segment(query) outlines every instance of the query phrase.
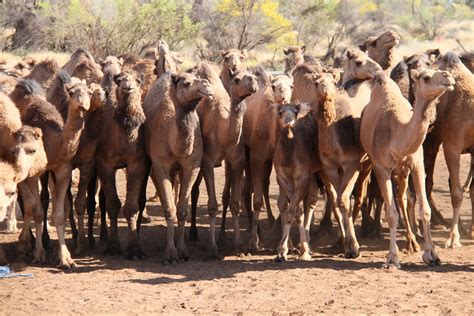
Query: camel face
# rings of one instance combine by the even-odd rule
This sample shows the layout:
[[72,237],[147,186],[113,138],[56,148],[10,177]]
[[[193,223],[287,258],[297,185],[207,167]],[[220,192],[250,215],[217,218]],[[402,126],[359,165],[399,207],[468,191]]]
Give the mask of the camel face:
[[73,82],[64,85],[69,95],[70,99],[70,108],[77,111],[90,111],[90,101],[92,92],[87,86],[85,80],[78,82],[71,81]]
[[230,50],[222,51],[221,54],[223,58],[223,68],[231,69],[235,71],[236,70],[240,68],[242,63],[246,57],[244,52],[236,49],[228,49]]
[[304,56],[305,46],[300,47],[298,46],[291,46],[286,49],[284,49],[284,54],[286,55],[285,60],[285,73],[290,73],[293,68],[304,61]]
[[92,95],[90,101],[90,112],[93,112],[100,108],[104,106],[106,101],[106,97],[105,92],[99,84],[92,83],[90,86],[90,90],[92,91]]
[[247,71],[238,70],[234,72],[232,69],[229,69],[230,75],[232,79],[232,90],[234,95],[240,98],[246,97],[254,93],[258,90],[258,84],[256,76]]
[[349,49],[347,49],[345,54],[344,69],[350,76],[352,78],[364,80],[369,79],[373,79],[378,71],[383,69],[375,61],[370,58],[363,52],[358,50],[356,51]]
[[328,101],[335,100],[336,94],[336,82],[334,76],[330,73],[323,73],[319,74],[315,74],[312,76],[312,80],[316,89],[315,91],[317,96],[317,100]]
[[449,72],[445,71],[428,69],[425,69],[420,71],[414,70],[411,71],[411,76],[414,81],[416,87],[416,91],[426,100],[432,100],[442,95],[446,91],[450,91],[454,90],[455,81]]
[[17,183],[21,180],[16,170],[9,163],[0,162],[0,221],[4,220],[8,207],[16,200],[16,195]]
[[214,94],[213,88],[207,79],[201,79],[197,78],[194,74],[187,73],[183,73],[179,75],[172,75],[172,81],[176,88],[176,96],[178,100],[179,104],[188,104],[194,101],[199,101],[202,97],[212,98]]
[[15,145],[11,148],[10,153],[12,156],[10,161],[14,161],[22,180],[27,177],[32,167],[42,167],[46,165],[46,154],[44,151],[44,147],[42,144],[42,133],[41,129],[27,126],[24,126],[15,133]]
[[302,118],[310,111],[310,107],[304,103],[299,104],[285,104],[280,106],[278,112],[279,117],[278,121],[281,128],[287,130],[287,134],[288,138],[293,139],[293,134],[292,130],[296,124],[297,120]]
[[136,93],[140,93],[143,80],[139,77],[137,73],[133,71],[127,71],[121,73],[113,78],[118,87],[118,92],[119,98],[125,98]]
[[101,63],[102,71],[113,76],[120,74],[123,64],[123,58],[118,58],[114,56],[107,56]]
[[273,79],[272,80],[272,88],[275,102],[279,104],[289,103],[290,102],[293,86],[293,80],[290,76],[284,75],[280,76],[278,76]]
[[369,56],[378,56],[393,48],[398,44],[400,40],[400,36],[396,32],[392,31],[384,32],[380,37],[369,37],[364,44],[363,43],[360,47],[362,51],[367,51]]

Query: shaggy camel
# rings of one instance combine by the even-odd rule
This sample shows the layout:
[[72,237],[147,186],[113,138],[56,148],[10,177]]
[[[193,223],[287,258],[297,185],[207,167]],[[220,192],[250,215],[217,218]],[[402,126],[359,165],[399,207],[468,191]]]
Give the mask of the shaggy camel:
[[[117,222],[119,211],[122,211],[127,220],[129,236],[128,241],[127,256],[130,260],[136,258],[141,259],[145,257],[139,246],[137,227],[138,210],[144,207],[143,195],[149,170],[149,163],[145,151],[144,128],[145,116],[141,103],[141,80],[137,73],[131,70],[127,70],[114,77],[117,87],[116,91],[109,92],[116,96],[109,96],[104,111],[104,118],[97,148],[96,159],[97,171],[106,199],[106,205],[111,224],[109,238],[105,253],[112,255],[122,253],[118,236],[118,229]],[[127,190],[125,203],[122,207],[117,194],[115,175],[118,168],[126,168],[127,180]]]
[[[208,251],[210,257],[217,258],[217,246],[215,238],[215,225],[218,206],[215,189],[214,168],[219,165],[223,159],[228,160],[232,171],[236,176],[232,178],[230,205],[231,211],[234,217],[234,227],[235,231],[234,242],[237,250],[242,247],[239,230],[238,214],[241,195],[240,183],[245,162],[245,158],[243,154],[243,144],[241,140],[243,116],[247,107],[245,102],[236,102],[241,96],[231,92],[233,100],[226,91],[221,81],[214,65],[207,62],[200,62],[195,70],[197,76],[208,80],[214,89],[214,96],[212,100],[202,99],[199,104],[197,110],[200,121],[204,147],[200,176],[193,185],[192,196],[199,191],[199,184],[203,176],[205,181],[208,197],[208,211],[210,218],[210,243]],[[245,71],[245,79],[231,80],[231,87],[240,83],[248,82],[248,88],[253,94],[258,88],[256,77]],[[190,229],[196,230],[194,220]]]
[[[287,261],[289,235],[292,223],[295,217],[298,224],[300,239],[301,254],[298,259],[305,260],[311,259],[309,252],[309,233],[310,223],[318,195],[315,173],[321,171],[321,163],[319,159],[318,138],[318,127],[313,114],[307,114],[310,110],[309,106],[302,104],[287,104],[278,106],[278,129],[279,137],[277,142],[273,159],[277,180],[280,190],[278,202],[282,224],[282,237],[278,247],[276,261]],[[300,204],[303,199],[310,206],[308,212],[304,214]]]
[[[406,199],[405,195],[408,184],[408,176],[411,171],[419,208],[420,216],[422,220],[425,243],[423,259],[426,264],[433,265],[439,265],[440,261],[433,244],[430,232],[430,220],[431,212],[427,199],[425,190],[422,142],[425,138],[430,123],[436,115],[436,104],[440,96],[447,90],[453,90],[454,80],[447,71],[435,71],[427,69],[422,71],[412,70],[411,75],[414,82],[416,91],[415,96],[414,111],[409,103],[402,95],[397,85],[384,73],[380,72],[375,79],[370,102],[364,111],[361,123],[361,141],[370,158],[382,194],[384,198],[386,214],[390,230],[390,249],[387,258],[387,264],[400,268],[396,238],[396,229],[398,222],[398,215],[395,208],[391,179],[393,175],[398,185],[398,194],[397,198],[399,205],[406,214]],[[411,233],[409,224],[406,229]]]
[[[248,246],[248,250],[255,251],[259,249],[258,242],[258,233],[257,235],[259,215],[263,204],[262,195],[267,195],[269,180],[272,168],[272,162],[275,149],[279,135],[278,118],[278,106],[282,104],[289,103],[291,96],[293,84],[292,78],[286,75],[281,75],[272,79],[271,85],[248,97],[246,101],[248,108],[244,115],[242,134],[244,141],[247,155],[246,171],[244,191],[244,202],[242,206],[244,210],[253,208],[251,237]],[[266,203],[268,219],[272,225],[276,221],[271,212],[270,203]],[[221,227],[221,237],[225,232],[225,228]],[[253,192],[253,205],[252,202],[252,190]],[[225,239],[222,236],[220,240]]]
[[[184,231],[187,212],[188,202],[192,186],[198,174],[201,163],[203,148],[199,119],[196,112],[196,107],[202,98],[212,98],[213,94],[212,87],[206,79],[199,79],[193,74],[184,73],[182,74],[166,74],[161,76],[151,89],[145,101],[144,108],[149,109],[145,125],[146,150],[152,161],[152,170],[151,175],[160,197],[161,203],[164,208],[167,225],[167,245],[165,251],[165,262],[173,263],[180,259],[188,260],[188,254],[185,242]],[[178,174],[180,183],[178,201],[176,205],[172,187],[175,174]],[[175,247],[174,234],[174,224],[178,219],[177,247]]]
[[36,168],[35,174],[30,174],[28,178],[18,186],[23,199],[25,215],[23,229],[20,235],[19,246],[20,250],[26,251],[30,250],[30,222],[33,215],[36,223],[36,229],[37,235],[34,256],[35,261],[45,262],[45,254],[40,238],[43,229],[42,224],[44,213],[39,199],[38,176],[47,171],[53,172],[55,179],[55,188],[53,194],[53,221],[58,233],[59,245],[59,266],[67,268],[75,265],[65,244],[64,231],[64,205],[66,194],[71,178],[71,162],[77,150],[81,134],[84,127],[85,115],[90,107],[90,98],[91,92],[84,81],[64,85],[69,95],[69,109],[67,119],[65,123],[56,109],[44,99],[41,88],[36,82],[29,80],[22,80],[11,94],[12,100],[19,109],[23,123],[32,126],[40,128],[42,132],[42,138],[47,158],[47,165],[43,168]]
[[[446,70],[450,72],[456,81],[456,84],[453,91],[448,92],[441,97],[439,105],[437,106],[438,118],[434,125],[433,134],[443,145],[443,150],[449,173],[451,200],[453,208],[453,219],[449,238],[445,245],[448,247],[456,247],[461,246],[458,226],[461,206],[463,198],[462,189],[460,179],[460,155],[463,153],[469,153],[474,154],[474,76],[459,59],[454,53],[448,53],[439,57],[435,63],[435,66],[442,70]],[[471,237],[474,238],[474,225],[471,223]],[[474,186],[471,186],[471,198],[474,194]]]
[[304,57],[305,47],[304,45],[302,46],[291,46],[283,50],[284,53],[286,57],[285,58],[285,68],[284,73],[288,75],[290,75],[297,65],[304,63]]

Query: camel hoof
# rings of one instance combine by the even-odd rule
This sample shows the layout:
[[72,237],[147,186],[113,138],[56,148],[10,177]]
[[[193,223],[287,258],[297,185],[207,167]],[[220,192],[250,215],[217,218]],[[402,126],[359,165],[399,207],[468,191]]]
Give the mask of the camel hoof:
[[410,239],[407,243],[406,249],[407,253],[412,254],[416,252],[420,251],[420,247],[417,241],[415,240]]
[[286,255],[278,254],[274,260],[276,262],[280,263],[288,261],[287,257]]
[[222,259],[218,254],[218,252],[217,247],[211,246],[209,246],[207,253],[208,260],[209,259],[214,260],[218,259],[216,260]]
[[310,261],[312,259],[310,254],[308,252],[304,252],[298,259],[302,261]]
[[390,270],[401,270],[401,266],[399,262],[395,262],[391,261],[391,262],[384,263],[382,267],[385,269]]
[[259,241],[258,237],[252,237],[249,241],[247,245],[246,250],[250,253],[254,253],[258,252],[262,250],[258,245]]
[[187,248],[188,247],[184,247],[181,249],[178,248],[178,258],[186,262],[190,260],[189,254]]
[[44,249],[39,249],[41,250],[35,249],[34,252],[34,258],[32,262],[33,264],[37,264],[42,265],[46,263],[46,255]]
[[75,262],[69,257],[63,257],[65,258],[61,258],[59,263],[57,267],[61,269],[67,269],[76,268],[77,266]]
[[148,224],[152,222],[152,219],[150,215],[143,215],[141,220],[141,224]]
[[141,250],[139,246],[131,246],[127,251],[127,256],[126,254],[127,259],[135,261],[138,260],[143,260],[145,259],[145,255],[143,251]]
[[116,255],[123,255],[123,250],[121,249],[120,242],[118,241],[109,241],[107,244],[106,248],[103,253],[105,255],[113,256]]
[[191,227],[189,232],[189,236],[188,240],[191,241],[195,242],[199,241],[197,227]]
[[445,248],[450,248],[455,249],[453,248],[458,248],[462,247],[462,245],[459,240],[459,239],[460,238],[450,237],[445,244]]
[[178,264],[178,260],[174,259],[164,259],[162,262],[163,265],[166,266],[170,265],[175,266],[179,265]]
[[433,250],[430,252],[425,252],[422,257],[423,261],[429,266],[433,266],[432,267],[441,265],[441,261],[438,255]]

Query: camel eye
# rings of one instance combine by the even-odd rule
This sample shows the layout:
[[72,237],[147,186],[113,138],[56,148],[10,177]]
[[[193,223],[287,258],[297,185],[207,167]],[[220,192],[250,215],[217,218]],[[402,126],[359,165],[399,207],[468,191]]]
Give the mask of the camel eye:
[[226,62],[228,62],[230,58],[229,57],[225,57],[224,60]]
[[290,88],[293,89],[294,87],[293,83],[292,85],[291,83]]
[[428,76],[424,76],[423,79],[425,82],[429,80],[431,78]]
[[362,63],[361,61],[355,61],[356,66],[359,67],[363,64]]
[[29,150],[25,150],[26,154],[31,155],[35,154],[36,153],[36,149],[31,149]]
[[15,194],[17,192],[13,191],[9,191],[11,192],[7,192],[5,193],[7,197],[12,198]]

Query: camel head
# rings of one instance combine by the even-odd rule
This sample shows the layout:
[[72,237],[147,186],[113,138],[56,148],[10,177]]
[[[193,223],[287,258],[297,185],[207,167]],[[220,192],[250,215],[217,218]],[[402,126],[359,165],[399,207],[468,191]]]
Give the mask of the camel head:
[[85,80],[80,81],[75,78],[72,78],[71,82],[64,84],[64,88],[68,94],[69,98],[69,109],[80,112],[86,112],[90,110],[90,102],[92,94],[92,90],[89,89]]
[[105,92],[102,88],[101,85],[95,83],[91,83],[90,86],[90,90],[92,91],[92,95],[90,101],[90,112],[93,112],[101,108],[105,105],[106,101],[106,97]]
[[248,71],[244,70],[238,70],[234,71],[231,69],[229,69],[229,73],[231,78],[230,91],[231,96],[237,97],[237,98],[241,99],[245,98],[254,93],[258,90],[258,84],[256,76]]
[[178,64],[180,64],[174,56],[176,56],[170,50],[168,44],[164,40],[160,40],[158,48],[158,57],[155,61],[155,73],[159,78],[164,72],[169,72],[175,74],[179,72]]
[[373,79],[378,71],[382,69],[380,65],[376,63],[373,59],[369,58],[363,51],[357,50],[347,49],[345,53],[344,68],[344,76],[353,79],[358,79],[362,80]]
[[223,59],[223,68],[226,69],[232,69],[234,72],[238,69],[242,68],[242,64],[245,59],[247,56],[247,52],[244,50],[233,49],[229,49],[227,50],[221,51],[221,55]]
[[182,73],[178,74],[171,74],[171,80],[174,87],[174,93],[172,93],[172,97],[176,99],[175,105],[178,105],[190,107],[188,110],[194,110],[198,103],[201,99],[206,97],[212,99],[214,91],[211,85],[207,79],[203,79],[197,78],[194,74],[188,73]]
[[143,75],[138,75],[138,73],[132,70],[128,70],[122,72],[114,77],[114,82],[116,83],[117,87],[118,98],[120,99],[124,98],[126,99],[136,94],[141,96],[141,86],[143,82]]
[[432,62],[429,56],[429,55],[423,53],[421,54],[415,54],[408,57],[404,57],[403,59],[405,63],[407,66],[408,72],[410,72],[415,69],[416,70],[424,67],[428,68],[432,66]]
[[16,201],[17,184],[22,180],[20,174],[14,166],[9,163],[5,162],[0,162],[0,221],[3,221],[7,212],[7,208],[12,205],[12,203]]
[[305,103],[299,103],[297,104],[283,104],[278,107],[278,114],[279,118],[278,121],[281,129],[287,132],[287,137],[290,139],[294,138],[293,129],[298,119],[300,119],[310,112],[310,107]]
[[304,57],[305,47],[304,45],[302,46],[291,46],[283,50],[284,53],[286,57],[285,58],[285,68],[284,73],[289,74],[291,73],[292,69],[298,65],[304,62]]
[[290,102],[293,86],[293,79],[291,76],[285,75],[281,75],[271,79],[271,86],[273,91],[274,99],[277,104],[281,104],[288,103]]
[[25,179],[29,174],[32,168],[36,169],[45,167],[47,163],[47,159],[42,140],[42,133],[41,129],[24,125],[22,128],[15,132],[14,136],[15,138],[15,143],[9,152],[8,162],[11,162],[19,173],[21,180]]
[[123,59],[122,57],[118,58],[114,56],[108,56],[100,62],[100,64],[102,68],[103,73],[109,75],[113,77],[114,76],[120,74],[123,64]]
[[421,70],[412,70],[410,74],[415,86],[417,97],[420,96],[425,100],[431,101],[439,97],[446,91],[453,91],[454,87],[455,81],[449,72],[443,70],[423,69]]
[[392,31],[388,31],[377,37],[370,37],[361,45],[359,47],[361,51],[367,52],[368,56],[381,65],[383,69],[388,69],[391,65],[393,49],[400,41],[400,36],[396,32]]

